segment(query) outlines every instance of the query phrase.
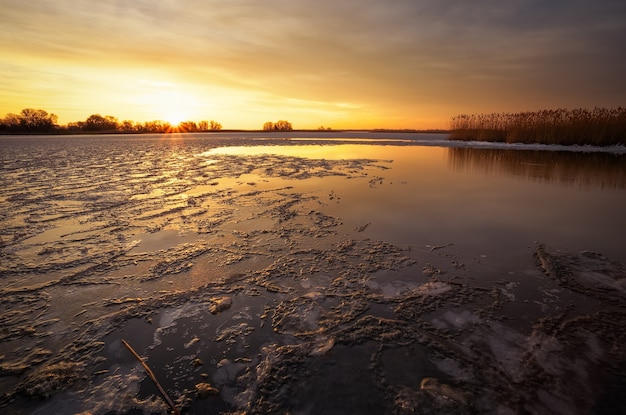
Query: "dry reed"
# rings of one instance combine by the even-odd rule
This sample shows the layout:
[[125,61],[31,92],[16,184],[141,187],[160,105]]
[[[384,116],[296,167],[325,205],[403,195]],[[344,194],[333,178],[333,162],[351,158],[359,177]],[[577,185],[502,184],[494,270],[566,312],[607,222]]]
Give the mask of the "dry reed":
[[141,364],[148,376],[152,381],[162,396],[164,400],[168,405],[172,411],[175,415],[181,415],[180,411],[177,408],[174,403],[161,385],[158,381],[156,377],[150,368],[145,362],[143,358],[136,352],[128,342],[123,339],[122,338],[121,342]]
[[596,108],[592,110],[584,109],[572,109],[543,110],[534,112],[459,115],[452,118],[450,139],[468,141],[485,141],[511,143],[534,143],[568,145],[586,145],[605,146],[626,144],[626,108],[619,107],[614,109]]

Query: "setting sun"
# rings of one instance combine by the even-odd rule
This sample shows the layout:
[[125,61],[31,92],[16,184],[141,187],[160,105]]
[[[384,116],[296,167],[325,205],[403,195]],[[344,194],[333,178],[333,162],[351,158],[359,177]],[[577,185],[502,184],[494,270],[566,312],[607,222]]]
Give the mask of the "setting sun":
[[201,106],[198,99],[192,94],[188,92],[181,86],[169,82],[140,80],[139,83],[142,93],[137,96],[136,103],[144,107],[152,119],[162,120],[168,122],[174,127],[178,126],[181,122],[201,118],[205,114],[199,114],[198,111]]
[[167,122],[173,127],[177,127],[180,123],[184,121],[185,119],[184,115],[182,115],[182,113],[175,112],[173,112],[164,117]]

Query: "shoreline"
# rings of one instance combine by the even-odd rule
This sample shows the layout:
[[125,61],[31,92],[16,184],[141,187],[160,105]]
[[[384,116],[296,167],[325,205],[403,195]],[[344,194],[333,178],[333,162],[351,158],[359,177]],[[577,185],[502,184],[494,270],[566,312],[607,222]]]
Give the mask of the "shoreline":
[[114,133],[74,134],[32,134],[0,135],[0,140],[6,140],[26,138],[40,139],[45,137],[56,138],[121,138],[125,136],[130,138],[139,137],[152,137],[157,136],[167,138],[200,138],[213,137],[223,139],[222,143],[225,147],[231,143],[238,145],[257,145],[261,142],[271,143],[275,141],[280,144],[303,145],[364,144],[399,145],[434,146],[449,148],[464,148],[539,151],[573,152],[584,153],[610,153],[619,155],[626,154],[626,145],[603,146],[587,145],[530,144],[518,143],[506,143],[483,141],[469,141],[448,139],[449,134],[444,132],[370,131],[326,131],[296,130],[288,132],[275,132],[232,130],[225,130],[217,132],[159,133],[130,133],[118,132]]

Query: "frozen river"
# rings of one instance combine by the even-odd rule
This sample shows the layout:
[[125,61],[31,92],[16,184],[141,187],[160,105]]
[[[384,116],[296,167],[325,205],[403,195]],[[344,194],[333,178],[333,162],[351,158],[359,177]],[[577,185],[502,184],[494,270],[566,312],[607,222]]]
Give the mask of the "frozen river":
[[626,312],[625,305],[626,155],[621,151],[587,152],[538,147],[527,150],[446,142],[443,135],[371,133],[266,134],[221,133],[183,135],[0,137],[0,323],[0,410],[13,414],[164,413],[169,409],[137,361],[120,343],[125,338],[144,357],[178,408],[190,413],[373,413],[607,413],[625,404],[621,392],[626,386]]

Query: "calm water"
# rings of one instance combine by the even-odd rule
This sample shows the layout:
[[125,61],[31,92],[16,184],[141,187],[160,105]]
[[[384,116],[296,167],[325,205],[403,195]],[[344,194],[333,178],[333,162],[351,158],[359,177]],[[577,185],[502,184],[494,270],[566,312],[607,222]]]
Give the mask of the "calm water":
[[[376,236],[393,243],[412,244],[430,241],[435,244],[453,242],[469,252],[500,253],[517,249],[539,241],[564,249],[598,251],[622,261],[626,260],[623,232],[626,227],[626,155],[598,153],[433,147],[446,136],[429,134],[349,133],[298,134],[297,138],[285,133],[268,135],[256,133],[243,136],[236,134],[198,134],[174,137],[156,135],[134,136],[22,137],[10,138],[2,137],[2,208],[9,213],[12,204],[6,202],[7,187],[18,186],[25,191],[53,180],[70,181],[77,172],[94,167],[122,177],[127,166],[138,163],[158,165],[205,153],[211,148],[229,146],[216,153],[240,155],[271,154],[320,159],[365,158],[384,161],[385,171],[379,173],[381,181],[344,187],[341,178],[298,181],[306,189],[323,192],[332,190],[345,195],[340,204],[330,207],[346,221],[372,223],[368,230]],[[23,182],[9,174],[22,168],[35,174],[31,177],[21,173]],[[40,183],[33,182],[37,170],[41,171]],[[421,141],[428,146],[411,146]]]
[[369,182],[346,186],[342,178],[302,184],[312,191],[335,191],[342,199],[342,203],[329,207],[329,211],[352,224],[371,222],[368,231],[374,237],[397,244],[422,244],[426,242],[435,245],[454,243],[470,254],[505,255],[527,247],[535,242],[543,242],[561,249],[598,251],[621,261],[626,261],[625,238],[626,216],[622,213],[626,207],[626,155],[536,151],[357,144],[337,144],[333,145],[263,146],[242,146],[219,148],[206,153],[242,155],[269,154],[325,159],[362,158],[380,160],[385,169]]
[[[128,339],[149,361],[171,395],[188,403],[190,415],[251,408],[261,412],[329,413],[338,412],[378,413],[421,408],[445,413],[451,404],[483,413],[545,412],[570,414],[580,408],[615,407],[626,369],[612,363],[626,358],[616,345],[626,340],[620,302],[626,288],[623,267],[597,255],[574,256],[581,251],[599,252],[612,260],[625,262],[626,154],[472,148],[448,144],[442,135],[356,133],[262,134],[221,134],[41,137],[0,137],[0,412],[9,408],[12,414],[124,413],[135,407],[147,413],[167,411],[141,369],[120,345],[120,338]],[[545,260],[538,266],[537,242],[548,246],[554,261],[572,268],[581,281],[559,280]],[[221,393],[205,399],[189,393],[200,382],[211,382]],[[208,310],[223,296],[228,306],[216,313]],[[568,392],[581,389],[580,399]]]

